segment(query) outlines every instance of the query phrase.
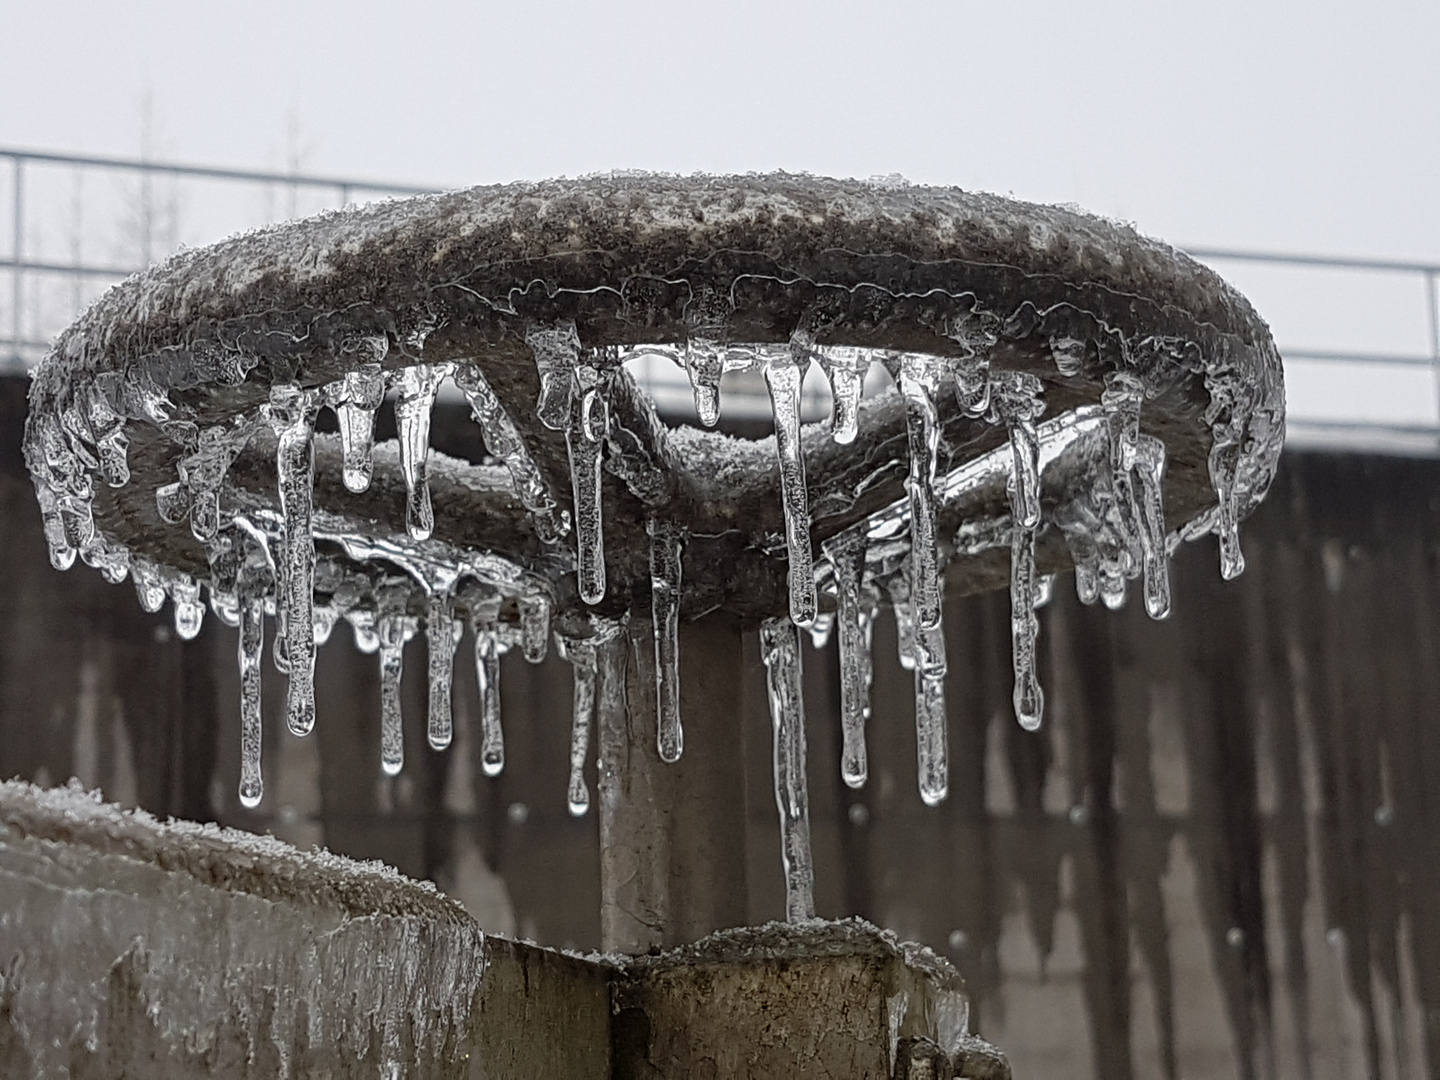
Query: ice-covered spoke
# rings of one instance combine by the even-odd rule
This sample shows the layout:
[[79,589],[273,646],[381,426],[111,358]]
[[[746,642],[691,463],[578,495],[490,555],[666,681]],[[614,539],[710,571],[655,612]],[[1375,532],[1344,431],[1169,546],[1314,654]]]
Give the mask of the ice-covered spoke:
[[595,645],[587,640],[566,641],[565,652],[573,668],[573,704],[567,796],[569,812],[578,817],[586,814],[590,804],[590,794],[584,773],[596,705],[596,680],[597,660]]
[[579,359],[580,343],[574,322],[567,321],[552,327],[535,326],[529,329],[525,337],[536,365],[540,386],[537,414],[543,426],[557,431],[566,430],[571,419],[572,372]]
[[864,383],[872,362],[872,350],[851,346],[834,345],[816,347],[814,353],[830,384],[832,396],[831,434],[837,444],[848,444],[854,441],[858,432],[858,411],[864,388]]
[[814,621],[818,608],[813,569],[813,556],[810,537],[810,519],[804,462],[800,437],[800,392],[809,353],[798,348],[768,348],[762,355],[762,368],[771,398],[786,531],[790,617],[797,626],[806,627]]
[[519,596],[517,605],[520,622],[522,653],[527,662],[534,664],[543,661],[546,655],[550,629],[551,601],[543,592]]
[[436,590],[429,596],[427,608],[426,637],[428,652],[428,688],[429,706],[427,732],[427,741],[433,750],[443,750],[450,745],[453,735],[452,690],[456,623],[453,612],[453,595],[447,590]]
[[604,599],[606,588],[603,531],[603,508],[601,478],[602,454],[608,427],[608,407],[605,403],[604,388],[609,375],[588,364],[578,364],[574,369],[574,394],[570,404],[570,418],[565,430],[572,484],[576,541],[576,568],[579,593],[585,604],[598,604]]
[[1011,628],[1014,677],[1013,706],[1017,720],[1025,730],[1037,730],[1042,722],[1044,698],[1038,679],[1036,654],[1039,623],[1035,608],[1036,575],[1035,560],[1035,529],[1016,526],[1013,533],[1011,556]]
[[718,342],[693,335],[687,342],[684,355],[684,365],[691,384],[697,416],[703,426],[712,428],[718,423],[720,412],[720,381],[725,369],[726,348]]
[[415,540],[426,540],[433,532],[434,520],[427,475],[431,413],[439,387],[452,368],[451,364],[414,365],[403,370],[396,379],[395,412],[399,445],[401,469],[406,487],[406,526],[408,534]]
[[463,598],[467,608],[474,642],[474,657],[477,685],[481,708],[481,767],[486,776],[497,776],[503,771],[505,764],[505,746],[501,708],[500,686],[499,597],[477,586],[466,586]]
[[657,706],[657,749],[662,760],[670,764],[679,760],[683,750],[683,732],[680,708],[679,657],[679,618],[682,582],[683,531],[674,522],[651,518],[647,524],[650,540],[650,561]]
[[376,620],[381,698],[381,768],[386,775],[395,776],[404,768],[403,715],[401,701],[401,682],[403,674],[404,646],[411,634],[410,619],[407,612],[410,585],[402,581],[393,581],[382,586],[377,597],[378,610]]
[[772,723],[775,798],[781,826],[782,856],[785,874],[787,920],[794,922],[815,918],[813,857],[811,847],[806,766],[806,746],[799,632],[793,622],[774,617],[762,623],[760,635],[763,662],[767,670],[767,692]]
[[866,551],[864,530],[852,530],[838,536],[825,545],[824,551],[832,566],[836,586],[839,660],[840,664],[842,741],[841,777],[850,788],[861,788],[869,777],[865,730],[871,711],[872,656],[871,649],[874,605],[862,593]]
[[1039,526],[1041,515],[1038,436],[1035,422],[1043,412],[1042,386],[1039,379],[1027,373],[1003,371],[991,375],[991,402],[996,418],[1007,426],[1012,457],[1012,473],[1009,486],[1013,490],[1012,517],[1018,526],[1029,529]]
[[1162,486],[1165,469],[1166,454],[1163,442],[1151,436],[1141,435],[1137,438],[1135,472],[1139,482],[1139,508],[1144,561],[1144,593],[1147,612],[1153,619],[1165,619],[1170,611],[1169,555],[1167,551]]
[[315,555],[312,521],[313,514],[314,420],[318,404],[317,395],[292,384],[272,387],[269,406],[270,419],[277,436],[276,461],[283,532],[279,570],[282,617],[283,653],[289,678],[287,693],[287,724],[292,733],[303,736],[312,730],[315,716],[314,681],[315,646],[312,608]]
[[388,351],[388,340],[380,336],[362,339],[350,351],[355,353],[355,367],[340,380],[327,389],[327,396],[336,414],[342,449],[342,480],[348,490],[358,493],[366,491],[371,483],[373,467],[372,456],[375,416],[384,399],[386,384],[382,363]]
[[480,427],[487,450],[505,466],[509,472],[522,505],[531,513],[537,534],[544,543],[554,543],[570,531],[570,515],[558,505],[552,496],[518,430],[476,364],[461,364],[455,369],[455,383],[467,398],[474,418]]
[[910,566],[912,599],[918,624],[923,629],[933,629],[940,624],[942,602],[941,571],[936,533],[935,491],[939,434],[935,400],[944,374],[944,367],[933,358],[907,353],[901,360],[899,384],[904,398],[908,438],[909,468],[906,486],[910,509],[911,535]]

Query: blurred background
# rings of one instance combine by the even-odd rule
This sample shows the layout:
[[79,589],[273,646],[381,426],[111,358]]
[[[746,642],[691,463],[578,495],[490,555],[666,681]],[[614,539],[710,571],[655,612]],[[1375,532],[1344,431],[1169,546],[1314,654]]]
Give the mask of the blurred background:
[[[283,731],[280,679],[268,678],[267,798],[257,812],[240,809],[234,638],[214,620],[190,643],[87,568],[52,572],[19,448],[27,376],[55,333],[108,285],[182,247],[344,204],[459,186],[622,169],[887,175],[1082,206],[1175,244],[1220,271],[1269,319],[1286,362],[1290,435],[1276,488],[1243,535],[1250,570],[1222,585],[1212,541],[1188,546],[1176,562],[1175,615],[1167,622],[1079,607],[1066,577],[1042,616],[1048,725],[1032,736],[1008,720],[1008,596],[957,598],[949,605],[952,796],[927,810],[914,789],[910,675],[899,668],[888,618],[878,628],[871,785],[855,794],[839,782],[835,645],[805,656],[820,914],[860,914],[949,955],[975,993],[977,1028],[1009,1052],[1018,1077],[1440,1077],[1440,580],[1440,305],[1440,64],[1440,6],[1422,4],[864,3],[466,3],[33,4],[0,3],[0,622],[0,773],[57,783],[72,775],[153,812],[216,821],[395,865],[458,894],[488,928],[582,949],[598,943],[598,831],[565,810],[570,668],[504,660],[509,766],[487,779],[463,730],[477,708],[472,687],[456,701],[463,736],[447,755],[420,750],[395,780],[378,771],[378,675],[342,632],[321,652],[319,729],[305,741]],[[749,778],[747,863],[733,872],[754,921],[780,916],[783,898],[758,647],[739,738]],[[643,371],[670,423],[694,421],[679,373],[655,364]],[[478,440],[459,406],[440,405],[432,443],[463,457]],[[730,395],[724,422],[737,434],[765,434],[754,399]],[[423,687],[408,682],[411,746],[422,747]]]

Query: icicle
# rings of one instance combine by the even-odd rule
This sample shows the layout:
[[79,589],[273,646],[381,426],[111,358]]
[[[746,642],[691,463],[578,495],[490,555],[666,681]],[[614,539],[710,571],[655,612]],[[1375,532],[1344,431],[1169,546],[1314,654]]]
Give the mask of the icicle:
[[551,602],[545,594],[539,592],[519,597],[517,603],[520,621],[523,657],[530,663],[540,663],[545,658],[550,630],[550,620]]
[[1040,379],[1026,373],[1004,371],[992,377],[992,406],[996,418],[1007,425],[1012,453],[1012,475],[1007,486],[1012,492],[1012,516],[1017,526],[1027,529],[1038,527],[1041,518],[1038,438],[1035,421],[1044,410]]
[[811,848],[806,769],[806,746],[799,637],[796,625],[774,617],[763,622],[760,633],[763,662],[767,669],[767,689],[772,722],[775,795],[781,826],[782,854],[786,885],[786,916],[790,923],[815,918],[813,861]]
[[431,413],[440,384],[453,368],[451,364],[414,365],[401,371],[396,381],[397,393],[395,409],[402,473],[407,487],[406,518],[407,532],[414,540],[428,539],[433,530],[434,522],[427,475]]
[[197,637],[203,625],[204,607],[200,599],[200,584],[188,575],[177,574],[169,579],[169,591],[173,604],[174,625],[176,633],[182,640],[192,640]]
[[248,430],[215,426],[199,431],[197,450],[182,459],[177,466],[181,482],[188,493],[188,512],[192,534],[203,543],[215,537],[220,525],[219,492],[230,465],[248,440]]
[[189,514],[191,502],[189,491],[180,482],[173,482],[158,487],[155,492],[156,511],[163,521],[170,524],[178,524],[186,520]]
[[836,444],[848,444],[854,441],[858,432],[858,407],[863,394],[864,383],[872,362],[871,350],[850,346],[835,346],[817,347],[815,355],[831,386],[832,398],[831,434]]
[[505,750],[501,711],[498,624],[500,599],[475,586],[468,586],[464,596],[474,640],[474,656],[477,684],[481,706],[481,766],[487,776],[497,776],[504,770]]
[[313,491],[313,421],[316,409],[316,395],[293,385],[272,387],[270,401],[271,420],[278,438],[276,462],[284,530],[279,578],[282,597],[283,651],[289,675],[287,694],[287,725],[299,737],[311,732],[315,719],[314,678],[315,649],[312,612],[315,551],[312,530]]
[[923,801],[929,806],[936,806],[948,796],[948,725],[944,689],[944,676],[926,672],[917,666],[915,673],[915,694],[918,786]]
[[557,505],[513,422],[476,364],[462,364],[455,371],[455,382],[467,398],[474,418],[479,425],[488,452],[502,462],[509,471],[521,503],[533,516],[537,534],[543,543],[553,543],[570,531],[570,514]]
[[401,681],[403,673],[404,644],[409,636],[406,611],[409,592],[408,583],[393,582],[381,587],[377,601],[379,609],[376,621],[379,643],[378,647],[381,682],[381,767],[386,775],[395,776],[402,770],[404,762],[403,717],[401,703]]
[[691,383],[694,402],[698,418],[704,427],[713,428],[718,423],[720,410],[720,381],[725,368],[726,348],[713,340],[692,336],[687,342],[684,355],[684,365]]
[[573,370],[579,360],[580,344],[573,321],[566,321],[554,327],[531,327],[526,335],[526,342],[532,352],[540,382],[540,391],[537,414],[542,424],[551,430],[564,431],[570,425]]
[[935,402],[942,373],[940,365],[933,359],[916,354],[905,354],[901,362],[899,385],[905,401],[909,456],[909,472],[906,485],[910,509],[911,533],[910,565],[911,595],[917,621],[921,629],[934,629],[941,621],[942,587],[936,531],[935,490],[939,433]]
[[1053,598],[1055,578],[1057,576],[1053,573],[1038,576],[1036,580],[1035,597],[1035,606],[1037,610],[1046,607]]
[[991,395],[988,358],[969,357],[956,360],[953,365],[956,399],[963,413],[968,417],[977,418],[989,411]]
[[148,613],[158,612],[164,604],[166,593],[164,581],[158,569],[154,565],[137,559],[132,566],[132,576],[141,608]]
[[427,739],[431,748],[438,751],[449,747],[453,737],[452,689],[456,623],[453,614],[453,597],[448,590],[436,590],[429,595],[426,631],[428,653],[429,709],[428,716]]
[[124,419],[112,407],[98,387],[92,385],[88,394],[86,411],[89,424],[95,436],[95,444],[100,472],[109,487],[116,488],[122,487],[129,481],[130,473],[128,466],[128,437],[125,432]]
[[1065,335],[1053,335],[1048,339],[1052,358],[1059,373],[1068,378],[1077,376],[1082,369],[1086,348],[1086,341]]
[[826,545],[825,551],[832,565],[836,585],[839,658],[840,662],[842,740],[841,777],[849,787],[858,789],[864,785],[868,776],[865,730],[871,712],[870,693],[872,678],[871,640],[873,615],[861,596],[866,552],[866,539],[863,530],[852,530],[836,537]]
[[[1011,567],[1011,609],[1012,655],[1014,674],[1013,704],[1016,717],[1022,727],[1030,731],[1038,730],[1042,722],[1044,698],[1038,680],[1036,665],[1036,642],[1040,626],[1035,611],[1035,529],[1016,526],[1012,536]],[[1012,502],[1019,501],[1012,493]]]
[[805,627],[813,622],[818,609],[813,570],[808,499],[800,432],[800,391],[808,355],[801,342],[795,348],[766,350],[762,355],[763,372],[771,397],[786,529],[790,616],[797,626]]
[[375,613],[361,608],[356,608],[346,612],[345,619],[351,625],[355,648],[363,654],[375,654],[380,646]]
[[568,806],[571,814],[578,817],[588,813],[590,795],[584,774],[584,769],[596,703],[596,654],[594,645],[588,641],[571,641],[566,644],[566,652],[572,664],[573,676],[573,710],[568,787]]
[[1167,551],[1162,489],[1165,466],[1165,448],[1162,440],[1146,435],[1139,435],[1137,445],[1135,474],[1139,477],[1140,499],[1141,536],[1144,555],[1144,589],[1146,609],[1151,618],[1159,620],[1167,617],[1170,612],[1169,556]]
[[342,476],[345,487],[355,493],[364,492],[370,486],[373,469],[372,454],[375,416],[384,399],[386,384],[382,363],[388,351],[388,340],[381,336],[362,339],[357,351],[363,351],[364,359],[357,358],[356,366],[328,391],[336,414],[342,449]]
[[683,533],[674,523],[652,518],[646,523],[650,538],[650,561],[657,703],[657,748],[662,761],[673,763],[680,759],[683,749],[683,733],[680,709],[679,660],[679,614],[681,598]]
[[604,375],[590,364],[578,364],[574,369],[574,389],[569,422],[565,427],[572,483],[577,551],[577,579],[581,599],[588,604],[598,604],[604,599],[606,588],[603,536],[603,514],[601,480],[602,453],[609,422],[609,413],[603,390]]
[[818,613],[814,621],[808,629],[812,647],[817,650],[823,649],[828,645],[835,623],[835,611],[823,611]]
[[242,805],[254,809],[263,797],[263,780],[261,767],[263,730],[261,704],[265,601],[266,594],[273,588],[273,571],[267,549],[253,537],[247,535],[234,541],[242,547],[237,579],[237,601],[240,626],[237,651],[241,696],[241,772],[238,796]]
[[1099,566],[1098,581],[1100,599],[1109,611],[1118,611],[1124,607],[1127,599],[1126,579],[1115,561],[1102,559]]
[[47,483],[37,479],[35,483],[36,495],[41,509],[43,530],[47,545],[50,562],[53,568],[63,571],[73,566],[77,556],[76,548],[70,547],[55,495]]

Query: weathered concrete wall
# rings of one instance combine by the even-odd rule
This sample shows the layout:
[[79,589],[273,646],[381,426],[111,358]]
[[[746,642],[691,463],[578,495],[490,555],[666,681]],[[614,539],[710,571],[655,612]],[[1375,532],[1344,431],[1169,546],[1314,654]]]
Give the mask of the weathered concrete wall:
[[[967,977],[978,1030],[1005,1048],[1021,1077],[1410,1077],[1440,1074],[1440,675],[1437,633],[1440,461],[1290,454],[1269,500],[1243,534],[1249,570],[1236,582],[1219,581],[1213,543],[1190,545],[1178,555],[1172,620],[1154,625],[1134,605],[1117,614],[1078,607],[1066,577],[1042,617],[1043,675],[1050,705],[1044,730],[1029,736],[1009,719],[1008,599],[998,595],[949,603],[951,798],[928,810],[916,793],[910,675],[895,664],[891,622],[879,623],[870,786],[856,794],[840,783],[834,651],[806,652],[818,911],[828,917],[859,914],[948,955]],[[239,808],[234,638],[213,623],[191,644],[170,640],[167,615],[143,615],[129,590],[82,568],[61,575],[48,568],[32,494],[17,457],[23,386],[0,394],[0,621],[13,630],[0,638],[0,774],[82,779],[155,811],[232,824],[391,863],[462,896],[485,924],[559,946],[598,947],[600,858],[596,818],[572,819],[564,809],[571,679],[564,663],[504,660],[508,764],[502,777],[486,779],[463,727],[477,713],[473,689],[457,679],[458,744],[445,756],[424,748],[422,686],[406,681],[408,767],[395,781],[378,775],[378,683],[373,658],[352,651],[342,631],[320,654],[320,716],[313,739],[291,739],[279,718],[285,684],[267,673],[267,797],[258,813]],[[743,707],[729,742],[744,759],[745,864],[728,882],[748,922],[781,917],[784,907],[759,647],[746,640]],[[467,453],[473,427],[437,415],[436,439],[449,453]],[[415,642],[406,668],[423,669],[423,642]]]

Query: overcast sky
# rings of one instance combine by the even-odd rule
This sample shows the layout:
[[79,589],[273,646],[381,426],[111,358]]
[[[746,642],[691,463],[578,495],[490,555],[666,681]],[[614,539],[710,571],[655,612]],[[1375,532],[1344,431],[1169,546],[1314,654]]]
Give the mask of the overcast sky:
[[[1428,2],[1002,2],[578,2],[314,3],[249,0],[241,4],[0,0],[0,145],[136,154],[148,94],[161,157],[206,163],[282,167],[297,149],[304,170],[452,186],[623,168],[693,171],[803,170],[841,176],[886,174],[1083,206],[1179,244],[1440,259],[1440,3]],[[1423,351],[1418,315],[1380,345]],[[1318,316],[1297,327],[1280,299],[1277,336],[1307,332]]]

